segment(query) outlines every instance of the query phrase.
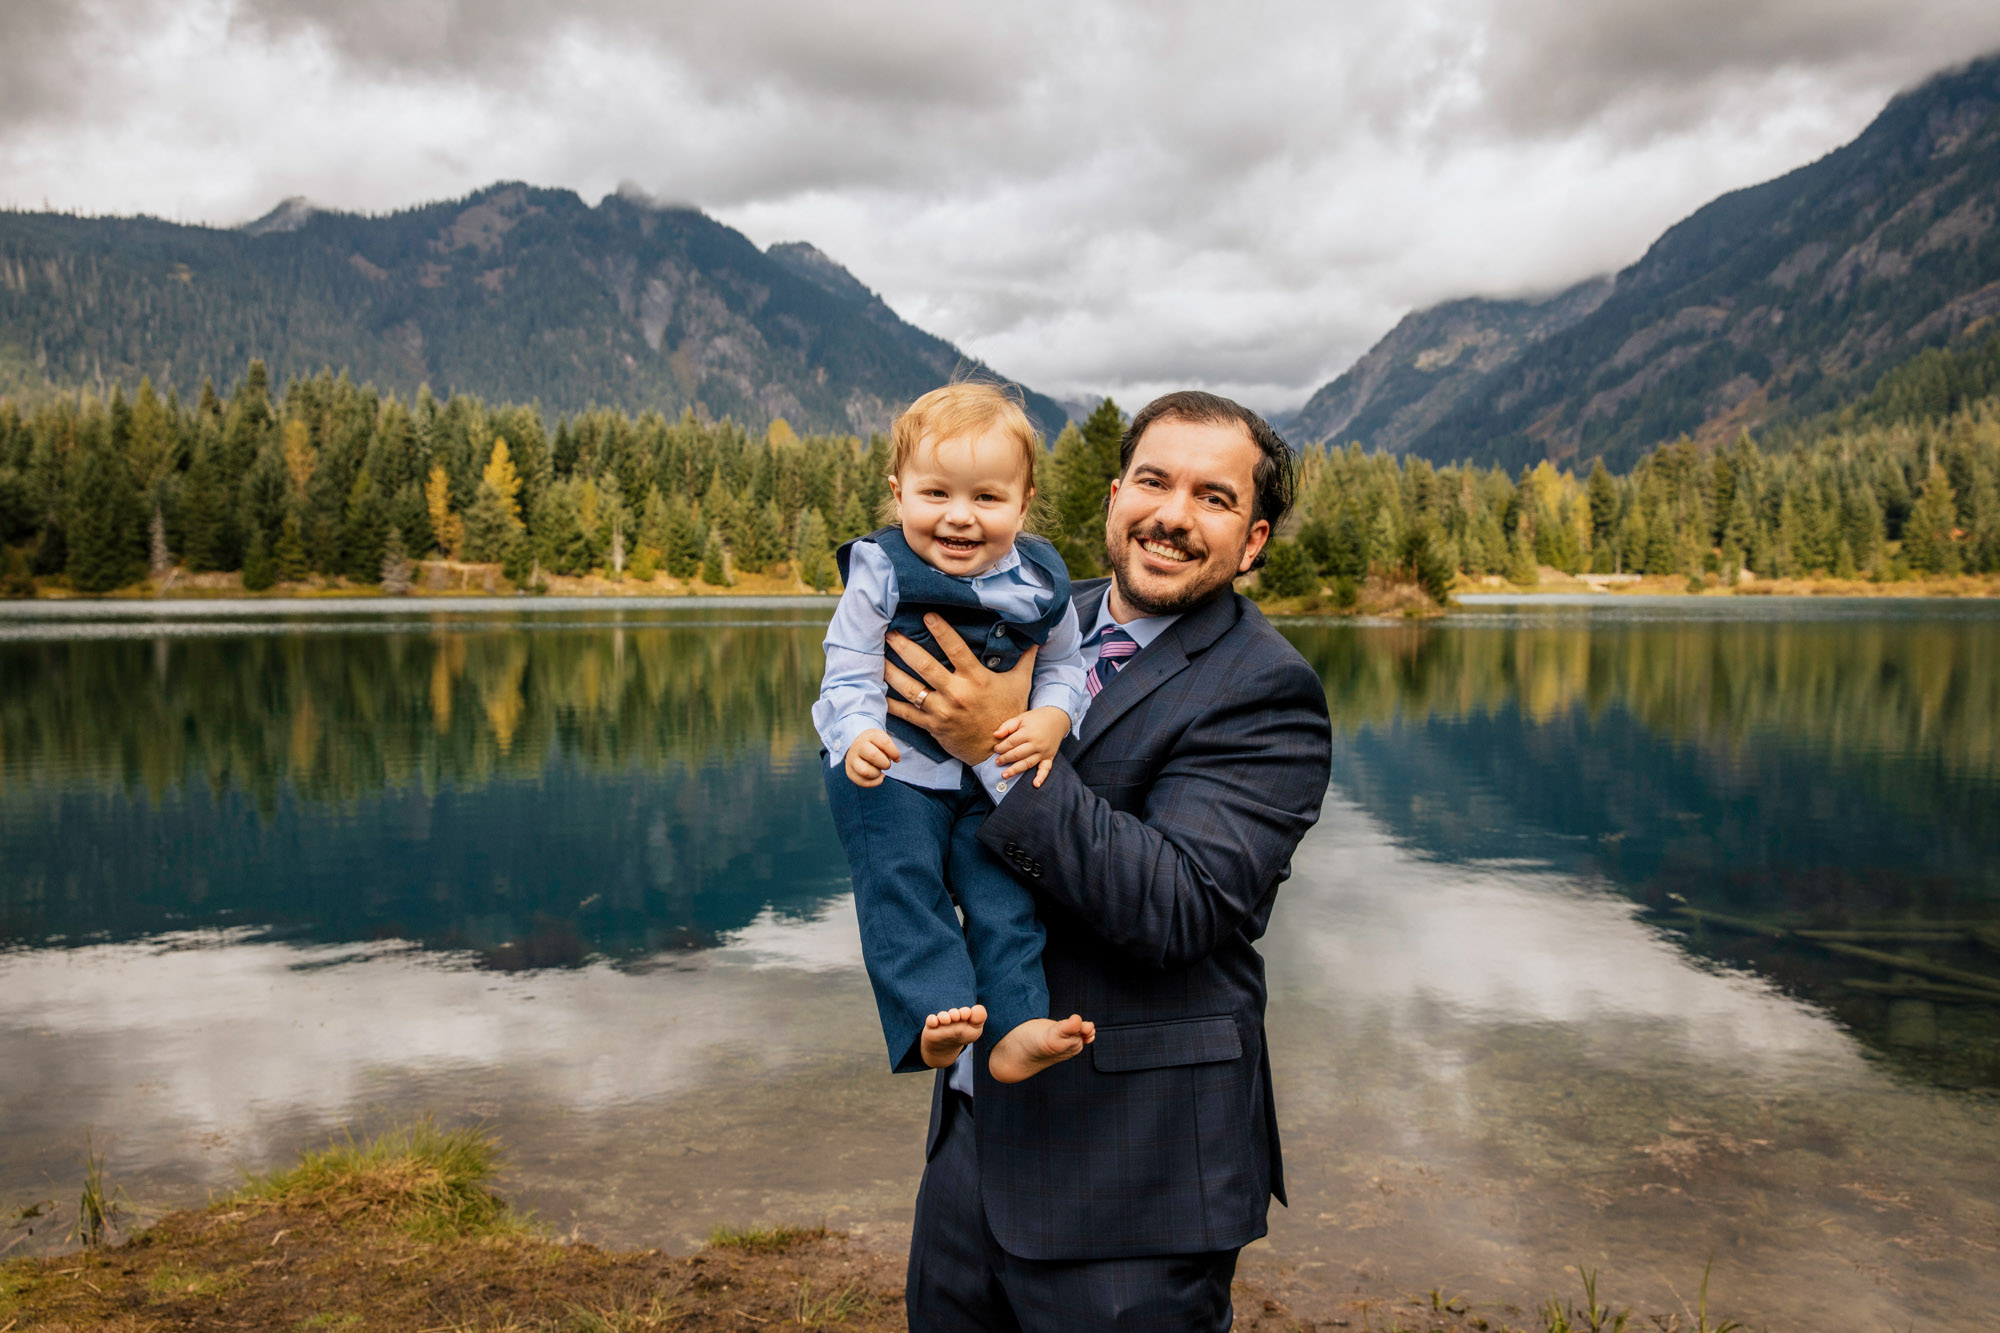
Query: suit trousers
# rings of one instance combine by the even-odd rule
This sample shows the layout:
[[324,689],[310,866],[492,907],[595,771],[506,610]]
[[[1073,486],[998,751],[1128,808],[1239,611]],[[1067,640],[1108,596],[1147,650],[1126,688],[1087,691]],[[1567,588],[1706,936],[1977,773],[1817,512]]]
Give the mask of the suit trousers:
[[[928,1014],[980,1002],[988,1008],[985,1049],[1024,1020],[1049,1017],[1049,1001],[1041,960],[1045,937],[1031,894],[978,840],[979,827],[994,807],[977,779],[967,770],[957,791],[932,791],[889,778],[869,789],[854,784],[840,765],[824,764],[829,807],[850,866],[863,954],[893,1068],[904,1073],[924,1068],[916,1046]],[[963,928],[953,901],[966,912]]]
[[906,1303],[910,1333],[1136,1333],[1218,1333],[1233,1326],[1231,1288],[1238,1250],[1070,1262],[1021,1259],[1002,1250],[987,1224],[980,1187],[973,1098],[947,1090],[940,1135],[919,1189],[906,1286]]

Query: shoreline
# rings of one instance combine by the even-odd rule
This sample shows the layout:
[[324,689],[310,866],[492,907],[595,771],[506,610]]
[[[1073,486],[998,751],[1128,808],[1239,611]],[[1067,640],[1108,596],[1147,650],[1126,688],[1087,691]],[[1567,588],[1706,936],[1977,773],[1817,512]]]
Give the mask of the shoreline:
[[[0,1263],[0,1331],[114,1329],[122,1333],[158,1333],[197,1328],[626,1333],[668,1329],[698,1331],[784,1326],[878,1333],[903,1329],[904,1256],[815,1224],[717,1228],[694,1255],[603,1248],[516,1213],[490,1186],[501,1160],[496,1140],[476,1127],[442,1130],[425,1118],[362,1143],[337,1141],[202,1208],[176,1211],[114,1243],[121,1196],[89,1157],[72,1236],[83,1248]],[[1252,1249],[1232,1288],[1238,1329],[1256,1333],[1352,1327],[1421,1328],[1431,1333],[1558,1333],[1625,1322],[1599,1301],[1596,1273],[1564,1274],[1563,1285],[1583,1297],[1553,1293],[1531,1310],[1512,1305],[1478,1308],[1449,1288],[1390,1296],[1322,1291],[1299,1285],[1290,1267],[1261,1260]],[[1721,1333],[1707,1316],[1704,1276],[1702,1311],[1653,1316],[1659,1328]],[[61,1226],[64,1209],[51,1203],[18,1215]]]
[[[243,589],[240,574],[171,575],[162,587],[148,580],[99,595],[75,593],[56,580],[37,580],[33,597],[0,596],[0,609],[15,604],[196,605],[208,602],[267,602],[277,604],[324,602],[411,605],[447,600],[517,602],[582,599],[609,602],[785,601],[833,604],[839,590],[817,590],[788,575],[743,574],[731,585],[718,586],[660,575],[646,582],[592,576],[544,576],[539,591],[516,588],[499,575],[499,567],[427,560],[407,593],[387,593],[377,584],[356,584],[344,578],[322,578],[255,591]],[[1536,585],[1511,584],[1495,576],[1458,578],[1451,587],[1451,604],[1437,606],[1412,585],[1371,579],[1360,588],[1356,603],[1342,608],[1327,592],[1258,602],[1268,616],[1338,619],[1361,617],[1433,618],[1454,611],[1464,598],[1527,601],[1544,597],[1611,604],[1630,597],[1707,599],[1770,597],[1835,597],[1915,600],[2000,597],[2000,575],[1955,575],[1881,582],[1839,578],[1747,579],[1734,586],[1695,584],[1680,576],[1568,576],[1546,566]]]

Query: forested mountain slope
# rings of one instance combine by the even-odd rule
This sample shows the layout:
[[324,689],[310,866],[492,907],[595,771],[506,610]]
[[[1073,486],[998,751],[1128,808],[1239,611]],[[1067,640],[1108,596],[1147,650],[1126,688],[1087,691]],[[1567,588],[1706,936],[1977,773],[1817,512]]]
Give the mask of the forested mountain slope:
[[1355,365],[1314,394],[1293,420],[1294,433],[1303,440],[1364,441],[1371,447],[1399,454],[1497,370],[1517,358],[1526,347],[1568,327],[1597,308],[1613,289],[1610,275],[1593,278],[1542,300],[1459,299],[1408,314]]
[[[223,382],[260,356],[279,382],[330,367],[407,396],[425,382],[441,393],[466,392],[567,413],[598,406],[679,414],[683,407],[756,425],[781,416],[802,430],[868,432],[886,427],[902,403],[975,364],[950,344],[904,322],[875,294],[812,246],[795,243],[761,251],[744,236],[697,211],[611,195],[593,209],[571,192],[501,183],[467,198],[378,217],[333,213],[291,200],[247,228],[228,230],[139,219],[0,212],[0,394],[137,381],[142,375],[191,393],[210,375]],[[1030,392],[1029,408],[1052,437],[1066,418],[1054,401]]]
[[[1941,75],[1894,99],[1858,139],[1816,162],[1765,184],[1720,197],[1665,233],[1594,308],[1485,369],[1476,384],[1447,386],[1457,401],[1434,420],[1406,429],[1421,413],[1394,413],[1395,406],[1435,401],[1436,384],[1463,373],[1449,356],[1451,322],[1433,319],[1454,305],[1422,313],[1444,331],[1436,341],[1393,350],[1406,384],[1387,397],[1391,412],[1317,418],[1332,436],[1442,460],[1466,459],[1518,468],[1545,458],[1561,463],[1603,457],[1615,468],[1630,467],[1648,448],[1686,433],[1705,443],[1724,442],[1745,427],[1823,412],[1869,392],[1882,373],[1930,348],[1984,333],[2000,307],[2000,57],[1989,57]],[[1409,321],[1376,350],[1387,352]],[[1338,380],[1313,401],[1334,398]]]

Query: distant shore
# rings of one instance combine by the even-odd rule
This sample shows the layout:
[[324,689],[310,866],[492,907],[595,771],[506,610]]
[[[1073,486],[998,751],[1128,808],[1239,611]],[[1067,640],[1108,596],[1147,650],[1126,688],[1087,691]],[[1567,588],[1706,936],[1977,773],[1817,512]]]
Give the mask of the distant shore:
[[[437,598],[522,598],[538,596],[617,599],[708,598],[836,598],[839,589],[816,589],[787,573],[737,574],[729,585],[658,575],[649,580],[615,579],[599,573],[580,576],[540,574],[533,589],[517,587],[502,576],[500,565],[436,560],[417,563],[408,593],[387,593],[378,585],[325,576],[257,591],[245,590],[240,572],[189,573],[176,569],[163,580],[146,580],[98,596],[75,593],[60,579],[36,579],[33,600],[115,602],[237,600],[374,600],[405,602]],[[1535,584],[1514,584],[1498,576],[1459,576],[1452,585],[1452,596],[1590,595],[1611,602],[1625,596],[1968,598],[2000,597],[2000,575],[1931,576],[1887,581],[1825,577],[1759,578],[1746,573],[1733,585],[1710,577],[1569,574],[1544,566]],[[1412,584],[1370,578],[1357,589],[1354,601],[1343,606],[1330,588],[1313,595],[1261,601],[1267,615],[1286,616],[1429,618],[1446,613]],[[0,596],[0,603],[32,599]]]

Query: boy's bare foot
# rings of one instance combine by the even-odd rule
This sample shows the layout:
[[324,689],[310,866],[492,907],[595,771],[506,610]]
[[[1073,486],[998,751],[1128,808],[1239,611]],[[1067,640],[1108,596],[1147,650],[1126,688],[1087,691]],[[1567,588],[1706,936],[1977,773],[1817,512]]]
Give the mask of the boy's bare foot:
[[940,1068],[952,1065],[965,1046],[977,1041],[982,1034],[987,1012],[984,1006],[975,1004],[969,1007],[955,1008],[929,1015],[919,1041],[920,1055],[927,1067]]
[[1047,1068],[1079,1054],[1095,1037],[1094,1024],[1074,1014],[1065,1020],[1031,1019],[1016,1026],[995,1045],[989,1058],[988,1069],[997,1082],[1011,1083],[1022,1081]]

